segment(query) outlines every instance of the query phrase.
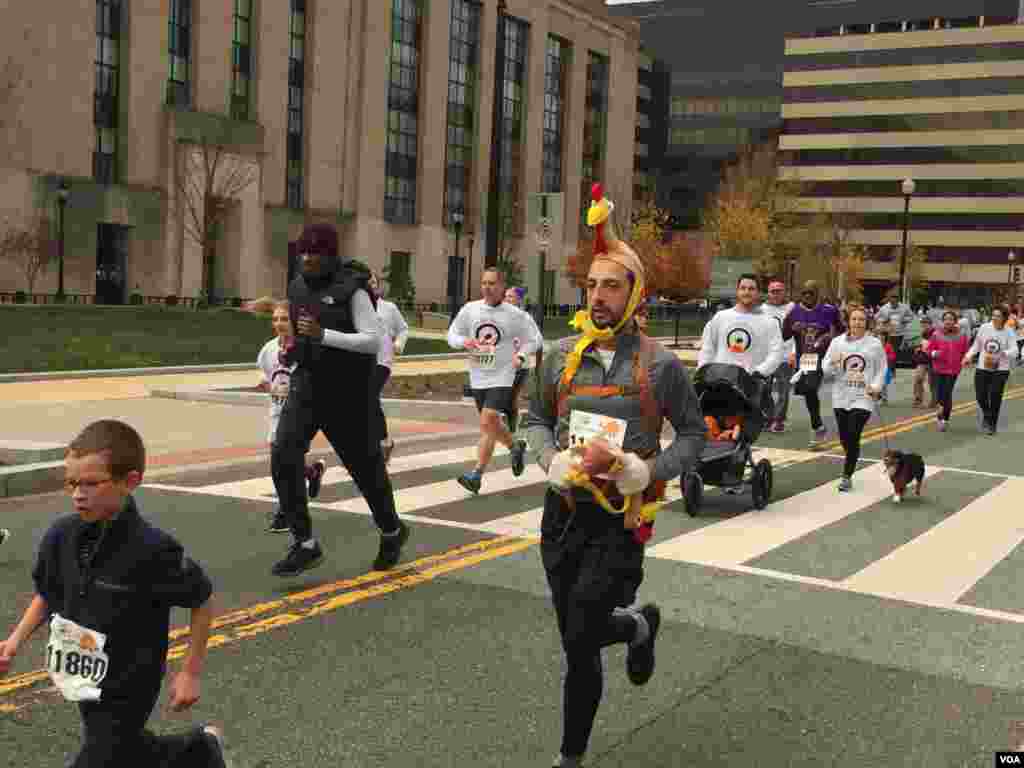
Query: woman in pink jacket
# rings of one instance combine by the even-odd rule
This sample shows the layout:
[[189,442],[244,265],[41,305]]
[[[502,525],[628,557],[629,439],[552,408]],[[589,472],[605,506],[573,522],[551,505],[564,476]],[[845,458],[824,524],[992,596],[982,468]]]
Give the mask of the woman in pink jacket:
[[931,357],[935,381],[936,398],[938,402],[937,418],[939,431],[945,431],[951,413],[953,392],[956,380],[961,370],[963,358],[970,346],[970,338],[960,332],[957,313],[947,309],[942,316],[942,328],[938,330],[922,345],[922,349]]

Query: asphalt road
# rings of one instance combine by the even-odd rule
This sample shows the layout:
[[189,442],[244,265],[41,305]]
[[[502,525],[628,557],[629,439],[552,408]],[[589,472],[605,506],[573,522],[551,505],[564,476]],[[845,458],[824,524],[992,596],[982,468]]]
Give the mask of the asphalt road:
[[[677,499],[661,512],[648,554],[642,597],[664,607],[656,675],[648,686],[636,689],[625,679],[623,649],[606,651],[606,685],[587,764],[601,767],[724,766],[990,766],[994,751],[1024,740],[1022,649],[1024,526],[1019,526],[1024,386],[1005,403],[1002,429],[995,438],[980,435],[970,406],[962,408],[945,434],[906,404],[910,373],[900,370],[893,401],[868,428],[885,428],[866,444],[853,495],[835,494],[839,459],[826,451],[807,451],[807,413],[796,398],[788,434],[763,436],[757,445],[776,467],[772,505],[750,512],[749,497],[710,491],[700,517],[691,518]],[[152,722],[160,732],[207,720],[224,723],[238,768],[281,766],[549,766],[559,743],[562,658],[534,537],[544,478],[535,467],[515,481],[502,454],[478,498],[470,498],[450,479],[472,459],[471,439],[456,438],[395,457],[393,467],[398,505],[414,529],[402,566],[390,575],[369,572],[378,540],[361,501],[339,468],[331,470],[313,516],[329,557],[322,567],[295,580],[277,580],[268,571],[288,541],[262,532],[265,515],[274,503],[266,466],[252,465],[161,477],[137,494],[143,512],[178,536],[216,581],[219,618],[206,670],[202,700],[188,717],[159,713]],[[59,766],[79,743],[78,715],[36,673],[42,657],[41,632],[22,653],[12,676],[0,681],[0,766]],[[30,572],[35,547],[48,524],[69,509],[66,498],[52,495],[0,503],[0,522],[15,535],[0,551],[0,627],[12,625],[31,597]],[[931,470],[923,496],[894,505],[876,461],[887,444],[922,453]],[[176,615],[172,659],[187,640],[185,612]],[[960,402],[974,394],[969,373],[957,388]]]

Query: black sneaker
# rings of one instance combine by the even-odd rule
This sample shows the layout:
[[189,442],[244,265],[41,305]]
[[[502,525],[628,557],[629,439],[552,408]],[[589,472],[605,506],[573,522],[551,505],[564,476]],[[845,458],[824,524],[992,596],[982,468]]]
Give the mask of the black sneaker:
[[279,506],[270,517],[268,521],[267,532],[276,534],[289,533],[291,528]]
[[318,543],[312,548],[307,548],[298,543],[294,543],[290,548],[286,556],[272,567],[272,575],[283,577],[294,576],[318,566],[324,561],[323,551]]
[[208,746],[210,758],[207,764],[210,768],[229,768],[229,764],[226,757],[223,734],[220,729],[213,726],[207,725],[202,728],[202,735]]
[[482,483],[482,479],[480,474],[473,472],[468,472],[457,477],[457,482],[464,488],[474,494],[479,493]]
[[634,685],[645,685],[653,675],[655,664],[655,643],[660,624],[660,610],[657,605],[648,604],[639,609],[649,625],[649,634],[646,642],[636,645],[630,644],[627,653],[627,673],[630,680]]
[[324,460],[318,460],[310,467],[310,475],[308,478],[308,496],[311,500],[317,498],[320,492],[322,481],[326,468]]
[[373,564],[374,570],[387,570],[393,568],[397,563],[400,557],[402,547],[409,538],[410,528],[401,521],[398,535],[380,537],[380,546],[378,554]]
[[519,477],[523,472],[525,468],[525,456],[527,445],[524,440],[516,440],[510,450],[512,472],[515,477]]

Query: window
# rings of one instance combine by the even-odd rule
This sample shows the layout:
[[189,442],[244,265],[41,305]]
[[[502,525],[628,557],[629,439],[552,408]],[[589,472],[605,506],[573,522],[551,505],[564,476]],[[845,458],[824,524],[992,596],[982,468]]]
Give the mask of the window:
[[305,0],[291,0],[289,39],[288,95],[286,137],[286,206],[295,209],[304,208],[304,117],[305,95]]
[[643,143],[636,145],[636,153],[635,153],[637,157],[646,158],[649,153],[649,149],[647,144]]
[[414,224],[416,215],[416,193],[418,150],[418,102],[417,98],[421,25],[421,0],[392,0],[392,31],[390,55],[390,77],[388,93],[388,119],[385,167],[386,180],[384,206],[384,219],[395,223]]
[[169,57],[169,68],[166,100],[169,105],[188,107],[191,103],[191,36],[192,0],[170,0],[168,53]]
[[547,40],[545,71],[542,188],[544,193],[557,193],[562,191],[563,179],[563,154],[564,114],[566,90],[566,80],[569,67],[569,58],[571,50],[567,42],[554,36],[549,36]]
[[500,182],[499,187],[502,192],[501,209],[501,230],[507,234],[518,232],[520,228],[520,214],[522,191],[522,173],[523,151],[522,140],[525,118],[524,99],[528,30],[528,26],[524,21],[508,16],[505,23],[505,53],[502,109]]
[[881,22],[875,25],[875,31],[879,33],[902,32],[903,30],[904,22],[900,21],[890,21],[888,22]]
[[93,176],[95,181],[101,184],[114,184],[116,172],[115,165],[117,137],[120,21],[120,0],[97,0],[96,5],[97,19],[96,36],[94,111],[95,140],[93,154]]
[[607,58],[589,50],[586,74],[587,85],[585,93],[584,137],[583,142],[581,194],[581,223],[586,221],[586,213],[591,201],[591,186],[602,178],[605,150],[607,106],[609,71]]
[[651,123],[649,115],[645,113],[637,113],[637,127],[640,129],[648,129],[651,127]]
[[230,99],[230,113],[232,118],[238,120],[250,120],[251,98],[252,59],[251,38],[251,18],[252,0],[234,0],[232,59],[232,85]]
[[652,98],[652,93],[651,88],[647,85],[643,83],[639,83],[637,92],[639,100],[650,101]]
[[465,213],[470,209],[468,197],[472,173],[476,119],[481,5],[475,0],[452,0],[450,33],[445,182],[444,221],[447,226],[451,211],[460,209]]

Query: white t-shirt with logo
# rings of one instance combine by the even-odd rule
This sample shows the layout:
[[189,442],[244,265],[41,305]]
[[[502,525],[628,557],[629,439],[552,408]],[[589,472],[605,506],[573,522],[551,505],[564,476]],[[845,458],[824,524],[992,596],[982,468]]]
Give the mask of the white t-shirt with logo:
[[475,339],[479,345],[478,349],[469,351],[470,386],[474,389],[484,389],[513,386],[515,375],[514,357],[517,351],[528,359],[539,347],[536,327],[529,315],[519,308],[503,302],[494,307],[480,299],[464,305],[449,328],[447,339],[451,348],[463,350],[468,339]]
[[281,363],[279,356],[283,349],[278,338],[276,337],[267,342],[262,348],[258,356],[257,362],[262,372],[264,381],[269,386],[270,394],[270,407],[268,417],[268,426],[267,441],[273,444],[281,414],[289,389],[291,375],[296,365],[286,366]]
[[850,339],[846,333],[833,339],[826,353],[822,368],[824,375],[833,377],[832,400],[833,408],[847,410],[858,409],[874,412],[876,402],[867,394],[868,387],[880,392],[885,383],[888,365],[884,347],[878,338],[867,334],[859,339]]
[[1012,359],[1017,359],[1019,352],[1016,341],[1016,335],[1014,331],[1004,326],[1003,330],[996,330],[991,322],[987,322],[980,327],[973,343],[966,355],[972,358],[977,357],[977,366],[979,370],[990,371],[1009,371]]
[[752,312],[743,312],[733,307],[719,312],[705,325],[698,360],[698,367],[711,363],[722,363],[738,365],[750,372],[757,372],[770,377],[783,361],[783,345],[781,329],[775,317],[758,309]]
[[[789,302],[779,305],[775,305],[765,301],[761,306],[762,312],[775,318],[779,325],[780,333],[785,319],[794,306],[794,302]],[[796,341],[794,337],[784,342],[783,349],[785,360],[796,353]]]

